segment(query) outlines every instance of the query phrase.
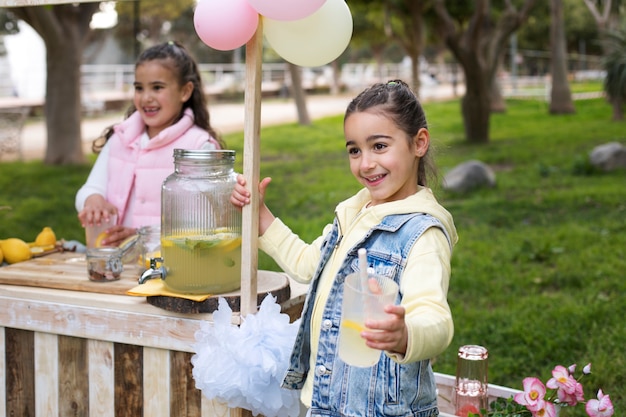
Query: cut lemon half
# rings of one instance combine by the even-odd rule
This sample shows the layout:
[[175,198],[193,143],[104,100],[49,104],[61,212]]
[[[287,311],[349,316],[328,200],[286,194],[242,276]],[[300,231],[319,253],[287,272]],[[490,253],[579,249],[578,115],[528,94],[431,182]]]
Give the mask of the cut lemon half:
[[341,324],[341,325],[350,329],[358,331],[359,333],[365,330],[365,326],[352,320],[343,320]]

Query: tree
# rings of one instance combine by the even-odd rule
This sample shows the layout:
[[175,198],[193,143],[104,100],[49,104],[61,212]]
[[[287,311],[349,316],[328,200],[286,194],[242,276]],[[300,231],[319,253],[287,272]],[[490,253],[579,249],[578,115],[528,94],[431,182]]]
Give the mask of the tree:
[[619,121],[624,119],[624,115],[623,106],[626,101],[626,25],[619,29],[607,31],[604,41],[607,45],[606,48],[611,52],[605,56],[603,64],[606,72],[606,76],[604,82],[604,88],[609,100],[613,106],[613,120]]
[[382,2],[366,3],[357,1],[350,3],[350,6],[353,18],[353,35],[350,44],[350,48],[367,48],[368,53],[373,57],[377,67],[378,78],[382,81],[382,70],[384,52],[388,44],[388,40],[385,31],[385,19]]
[[306,94],[302,85],[301,67],[291,63],[288,63],[289,70],[291,81],[290,86],[290,90],[294,98],[298,117],[298,123],[301,125],[310,125],[311,121],[306,104]]
[[389,51],[392,46],[399,45],[405,55],[411,59],[411,71],[410,80],[406,81],[418,93],[420,86],[420,60],[423,54],[427,32],[426,26],[430,4],[430,0],[353,0],[349,2],[354,18],[354,34],[351,46],[362,47],[367,46],[368,55],[373,55],[377,64],[381,67],[384,53]]
[[44,163],[54,165],[72,164],[84,162],[81,132],[81,106],[80,71],[84,49],[89,39],[91,17],[99,9],[99,3],[76,3],[55,5],[19,7],[12,9],[15,16],[30,25],[42,38],[46,47],[46,98],[44,106],[47,134],[47,145]]
[[568,114],[576,112],[574,106],[567,76],[567,55],[564,22],[563,4],[562,0],[551,0],[550,4],[551,14],[550,39],[551,61],[551,76],[552,82],[551,97],[549,109],[551,114]]
[[619,79],[619,65],[620,59],[619,54],[624,52],[620,47],[619,37],[620,30],[618,29],[619,13],[622,1],[618,0],[600,0],[600,10],[597,6],[597,1],[591,0],[584,0],[595,20],[602,37],[603,54],[606,58],[604,62],[605,68],[614,71],[612,80],[608,82],[608,74],[604,84],[604,88],[608,95],[613,108],[613,120],[621,120],[623,117],[623,98],[620,98],[619,89],[620,82]]
[[[490,0],[475,0],[472,14],[468,19],[466,14],[470,5],[459,2],[447,5],[445,0],[433,0],[434,9],[440,20],[439,31],[443,36],[448,47],[464,71],[466,92],[461,101],[466,140],[472,143],[488,143],[490,122],[492,89],[502,54],[510,37],[527,19],[536,0],[524,0],[519,11],[511,0],[505,1],[503,10],[493,11]],[[455,13],[456,18],[449,11],[464,7],[463,13]]]
[[420,83],[420,59],[423,53],[425,33],[425,26],[423,17],[427,6],[427,0],[385,0],[384,4],[385,10],[385,20],[387,31],[403,48],[411,59],[411,77],[410,84],[415,91],[419,93]]
[[584,0],[584,2],[593,16],[600,32],[611,30],[619,25],[619,11],[621,4],[621,0]]
[[[201,62],[223,62],[232,60],[233,53],[229,51],[218,51],[206,46],[197,35],[193,23],[193,19],[196,1],[192,0],[179,0],[172,2],[165,2],[158,0],[139,0],[135,1],[120,1],[116,3],[115,9],[118,15],[118,24],[114,29],[115,36],[119,41],[120,47],[125,48],[129,54],[136,57],[140,54],[141,50],[161,42],[174,39],[180,42]],[[135,42],[128,42],[131,38]],[[212,59],[217,56],[217,60]]]

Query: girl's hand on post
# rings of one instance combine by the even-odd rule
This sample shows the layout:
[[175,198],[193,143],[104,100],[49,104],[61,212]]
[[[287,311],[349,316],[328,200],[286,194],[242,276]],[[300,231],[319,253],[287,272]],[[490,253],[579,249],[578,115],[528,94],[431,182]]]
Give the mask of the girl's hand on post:
[[[274,220],[275,218],[269,209],[265,204],[264,199],[267,188],[271,181],[271,177],[266,177],[258,184],[259,198],[259,235],[261,236]],[[231,203],[240,209],[250,203],[251,194],[246,187],[247,181],[243,175],[239,174],[237,177],[237,181],[230,198]]]
[[231,194],[230,200],[233,205],[241,209],[244,206],[250,202],[250,192],[246,188],[246,180],[243,175],[239,174],[237,178],[236,184]]
[[[372,321],[368,321],[364,324],[368,328],[360,334],[366,339],[367,346],[376,349],[388,351],[394,353],[405,354],[407,350],[408,334],[404,318],[405,316],[405,308],[399,305],[390,305],[385,308],[385,312],[388,314],[389,318],[385,320]],[[367,329],[371,329],[376,331],[368,331]]]

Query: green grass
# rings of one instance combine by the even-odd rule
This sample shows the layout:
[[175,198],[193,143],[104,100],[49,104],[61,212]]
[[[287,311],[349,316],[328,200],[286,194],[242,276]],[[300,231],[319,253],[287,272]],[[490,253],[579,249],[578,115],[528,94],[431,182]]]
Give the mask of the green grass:
[[[508,112],[491,117],[491,142],[488,146],[465,143],[459,101],[425,103],[440,177],[461,162],[476,158],[495,168],[498,186],[464,195],[452,194],[433,184],[439,199],[453,213],[460,238],[453,257],[449,300],[455,319],[455,335],[451,347],[435,361],[435,371],[455,373],[457,347],[466,344],[480,344],[490,349],[489,378],[491,383],[520,388],[523,377],[536,375],[546,381],[554,365],[593,362],[593,373],[585,383],[588,398],[600,387],[611,396],[619,417],[626,408],[626,379],[624,375],[626,331],[623,318],[626,314],[626,171],[603,173],[592,170],[587,161],[592,147],[611,141],[626,143],[626,126],[611,121],[611,107],[602,99],[575,102],[576,114],[550,117],[546,102],[528,100],[508,101]],[[291,124],[261,129],[261,175],[274,178],[266,196],[271,209],[306,241],[318,236],[324,225],[332,221],[334,206],[360,188],[349,172],[342,133],[342,116],[315,121],[310,128]],[[31,241],[43,226],[52,226],[60,238],[84,239],[73,206],[75,192],[88,175],[89,167],[47,167],[39,163],[0,163],[0,238],[16,236]],[[242,155],[243,134],[231,134],[225,138],[230,147]],[[274,263],[261,253],[260,269],[277,269]],[[562,416],[584,416],[576,410],[563,410]],[[241,158],[236,167],[241,172]]]

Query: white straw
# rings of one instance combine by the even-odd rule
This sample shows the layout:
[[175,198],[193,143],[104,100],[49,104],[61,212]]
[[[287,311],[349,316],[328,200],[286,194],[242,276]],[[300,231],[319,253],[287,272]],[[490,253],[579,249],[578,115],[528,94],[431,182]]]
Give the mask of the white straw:
[[365,289],[367,288],[368,275],[367,268],[367,250],[364,248],[360,248],[358,251],[359,270],[359,274],[362,288]]

